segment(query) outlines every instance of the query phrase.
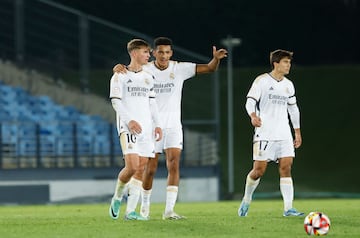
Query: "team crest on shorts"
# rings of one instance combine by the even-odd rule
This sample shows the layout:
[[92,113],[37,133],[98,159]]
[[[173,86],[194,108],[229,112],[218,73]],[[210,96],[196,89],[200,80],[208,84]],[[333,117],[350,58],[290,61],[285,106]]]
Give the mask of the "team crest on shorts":
[[117,82],[118,82],[118,74],[115,74],[114,77],[114,81]]
[[128,149],[133,149],[133,145],[131,144],[129,144],[128,147]]

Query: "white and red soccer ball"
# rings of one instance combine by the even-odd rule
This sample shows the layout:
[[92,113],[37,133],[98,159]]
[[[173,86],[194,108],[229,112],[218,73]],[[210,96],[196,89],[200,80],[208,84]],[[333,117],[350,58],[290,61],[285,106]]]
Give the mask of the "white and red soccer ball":
[[307,234],[310,235],[322,236],[327,234],[329,232],[330,226],[330,220],[328,216],[321,212],[310,212],[305,218],[304,223],[304,227]]

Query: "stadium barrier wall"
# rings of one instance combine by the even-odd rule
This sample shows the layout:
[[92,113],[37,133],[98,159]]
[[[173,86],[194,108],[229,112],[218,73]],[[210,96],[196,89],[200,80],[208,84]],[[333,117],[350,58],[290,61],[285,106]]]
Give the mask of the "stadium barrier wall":
[[[115,187],[116,177],[118,171],[113,169],[104,169],[102,170],[78,170],[74,171],[70,170],[66,170],[54,172],[56,170],[37,171],[22,171],[23,175],[18,175],[5,170],[0,178],[0,204],[33,204],[56,203],[90,203],[109,202],[112,196]],[[179,188],[179,193],[178,202],[184,202],[213,201],[218,201],[220,192],[219,183],[216,168],[212,167],[205,168],[207,169],[192,168],[184,170],[181,177],[181,185]],[[152,202],[165,202],[166,190],[166,169],[163,167],[158,170],[153,187]],[[33,179],[28,181],[29,174],[33,174]]]

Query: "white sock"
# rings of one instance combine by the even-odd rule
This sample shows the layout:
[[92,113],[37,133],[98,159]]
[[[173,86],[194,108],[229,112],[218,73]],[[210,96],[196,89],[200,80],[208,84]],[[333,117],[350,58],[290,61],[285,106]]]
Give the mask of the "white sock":
[[280,178],[280,190],[283,198],[284,204],[284,211],[286,211],[293,207],[292,206],[292,205],[294,197],[294,193],[293,182],[291,177],[284,177]]
[[248,175],[246,179],[246,182],[244,196],[243,198],[244,202],[249,203],[251,202],[252,198],[252,196],[260,181],[260,178],[256,179],[258,180],[254,180]]
[[132,178],[131,179],[129,182],[129,194],[127,202],[126,214],[128,214],[131,212],[135,211],[139,200],[142,187],[142,181]]
[[118,178],[116,185],[115,191],[114,194],[114,198],[121,199],[122,195],[123,195],[123,191],[126,184],[121,181]]
[[140,211],[140,214],[145,217],[148,217],[150,212],[150,200],[152,189],[148,190],[146,190],[142,189],[142,199]]
[[165,213],[169,213],[173,211],[176,203],[178,192],[178,186],[167,186],[166,198],[166,202]]
[[142,204],[147,205],[145,206],[149,206],[150,205],[150,201],[152,190],[153,189],[147,190],[142,189]]

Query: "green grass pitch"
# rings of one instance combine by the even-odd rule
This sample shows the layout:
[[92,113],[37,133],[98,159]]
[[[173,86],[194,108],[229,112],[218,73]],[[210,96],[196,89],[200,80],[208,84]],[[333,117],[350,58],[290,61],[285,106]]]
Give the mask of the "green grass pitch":
[[[308,237],[303,228],[304,217],[282,217],[282,200],[261,200],[253,200],[247,217],[238,217],[237,212],[239,201],[233,201],[202,203],[178,203],[175,208],[179,213],[187,216],[187,220],[171,221],[162,221],[161,216],[165,204],[152,204],[151,221],[125,221],[121,218],[113,221],[108,215],[108,204],[55,205],[15,206],[0,206],[0,237],[7,238],[53,238],[57,237],[76,238],[107,237],[105,238],[134,237],[231,237],[251,238],[272,237],[276,238],[287,237]],[[328,237],[360,237],[360,199],[299,199],[294,202],[296,208],[307,213],[314,211],[321,211],[328,215],[332,223]],[[125,208],[124,205],[121,209],[122,215]]]

